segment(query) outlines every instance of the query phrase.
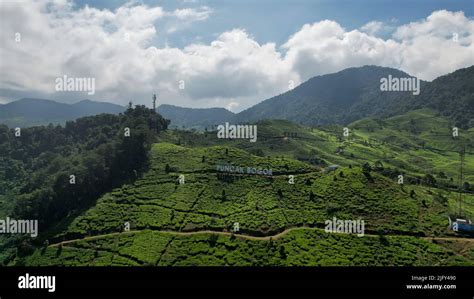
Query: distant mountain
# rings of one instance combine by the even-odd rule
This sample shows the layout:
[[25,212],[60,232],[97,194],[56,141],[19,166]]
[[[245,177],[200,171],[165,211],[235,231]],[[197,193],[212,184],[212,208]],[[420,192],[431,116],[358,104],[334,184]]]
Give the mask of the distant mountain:
[[[366,66],[357,68],[350,68],[336,73],[314,77],[303,83],[292,90],[264,101],[238,114],[238,120],[253,121],[264,119],[283,119],[309,125],[323,125],[332,123],[345,124],[369,116],[387,116],[398,111],[401,103],[413,101],[414,96],[409,92],[381,92],[380,87],[380,78],[386,78],[390,75],[394,77],[409,77],[409,75],[401,71],[389,68],[372,66]],[[421,82],[422,89],[426,82]]]
[[415,106],[432,108],[439,112],[439,114],[448,117],[458,126],[462,128],[474,128],[474,65],[470,67],[458,70],[450,74],[439,77],[427,85],[425,90],[416,99]]
[[441,114],[450,118],[457,124],[462,127],[474,126],[474,66],[440,77],[431,82],[420,81],[420,95],[415,95],[411,92],[389,92],[380,90],[380,80],[389,76],[401,78],[411,76],[401,71],[390,68],[374,66],[362,66],[364,67],[346,69],[337,73],[314,77],[290,91],[264,101],[238,114],[236,121],[255,121],[265,119],[283,119],[308,125],[345,124],[367,117],[387,117],[400,114],[420,108],[433,108]]
[[25,98],[4,105],[0,105],[0,123],[5,124],[11,127],[16,126],[23,127],[41,125],[46,125],[50,123],[57,124],[62,124],[69,120],[73,120],[80,117],[100,114],[103,113],[117,114],[126,110],[122,106],[110,103],[85,100],[72,104],[61,103],[50,100],[40,99]]
[[420,95],[414,95],[411,91],[398,92],[380,91],[380,78],[405,78],[411,76],[406,73],[392,68],[373,66],[364,66],[356,68],[349,68],[336,73],[314,77],[303,83],[292,90],[266,100],[237,114],[223,113],[216,113],[208,109],[192,109],[170,106],[160,112],[174,124],[187,127],[195,127],[210,126],[228,121],[236,123],[245,122],[252,122],[268,119],[281,119],[312,126],[332,124],[347,124],[368,117],[384,118],[423,108],[432,108],[440,114],[449,118],[457,125],[463,128],[474,127],[474,70],[474,66],[458,70],[450,74],[438,78],[431,82],[420,81]]
[[171,119],[170,127],[182,128],[183,126],[188,129],[193,128],[200,130],[207,128],[211,129],[215,125],[231,121],[235,116],[235,114],[223,108],[202,108],[198,109],[190,108],[186,108],[164,104],[157,107],[157,112],[162,115],[166,119]]
[[[314,77],[289,91],[266,100],[237,114],[231,112],[223,108],[186,108],[169,105],[160,105],[157,110],[164,117],[171,120],[170,127],[185,128],[194,128],[199,130],[210,129],[216,125],[228,122],[238,123],[251,122],[268,119],[281,119],[312,126],[332,124],[347,124],[368,117],[384,118],[423,108],[430,108],[450,119],[453,123],[462,128],[474,127],[474,70],[474,66],[458,70],[450,74],[438,78],[431,82],[420,81],[420,95],[414,95],[410,91],[398,92],[380,91],[380,80],[389,76],[396,78],[411,77],[407,73],[391,68],[372,66],[365,66],[356,68],[349,68],[336,73]],[[21,126],[42,125],[50,123],[62,123],[83,116],[105,113],[118,113],[124,111],[124,107],[113,104],[86,100],[70,105],[47,100],[35,99],[24,99],[0,106],[0,122],[12,126]]]

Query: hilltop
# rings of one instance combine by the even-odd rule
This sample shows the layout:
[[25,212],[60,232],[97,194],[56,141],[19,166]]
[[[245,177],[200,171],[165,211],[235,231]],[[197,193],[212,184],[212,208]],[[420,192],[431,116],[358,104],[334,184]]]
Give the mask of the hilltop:
[[26,127],[53,124],[60,124],[64,125],[66,121],[74,120],[81,117],[102,114],[102,113],[117,114],[125,111],[125,107],[110,103],[87,100],[83,100],[73,104],[67,104],[45,99],[40,99],[24,98],[0,106],[0,124],[4,124],[13,127]]
[[[336,124],[345,125],[361,119],[369,117],[384,118],[403,114],[410,111],[423,108],[429,108],[446,117],[459,127],[465,128],[474,127],[474,101],[474,66],[458,70],[450,74],[438,78],[431,82],[420,81],[420,95],[415,95],[411,92],[381,92],[380,87],[380,79],[390,76],[399,78],[411,76],[397,69],[375,66],[364,66],[355,68],[349,68],[336,73],[313,77],[295,88],[277,96],[265,100],[237,114],[220,113],[226,117],[222,120],[209,117],[202,117],[202,124],[199,120],[207,109],[191,109],[176,107],[167,107],[166,116],[179,127],[194,128],[211,128],[226,121],[238,123],[274,119],[281,119],[310,126],[316,126]],[[181,111],[186,111],[186,118],[182,117]]]

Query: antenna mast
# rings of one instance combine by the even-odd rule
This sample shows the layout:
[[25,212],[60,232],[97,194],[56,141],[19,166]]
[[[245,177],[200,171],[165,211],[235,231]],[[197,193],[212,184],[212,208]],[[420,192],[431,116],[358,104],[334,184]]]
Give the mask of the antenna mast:
[[156,94],[153,94],[153,111],[156,112]]

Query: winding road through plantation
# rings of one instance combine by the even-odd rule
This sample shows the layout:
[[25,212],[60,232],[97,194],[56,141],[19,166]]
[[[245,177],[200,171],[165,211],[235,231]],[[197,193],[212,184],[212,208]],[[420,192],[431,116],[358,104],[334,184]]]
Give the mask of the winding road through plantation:
[[[179,236],[187,236],[211,234],[225,236],[234,236],[234,237],[248,240],[261,241],[266,241],[279,239],[286,235],[292,231],[301,230],[322,230],[318,227],[311,227],[304,226],[300,227],[296,227],[288,228],[281,232],[273,235],[259,236],[254,236],[246,234],[241,234],[224,231],[214,231],[210,230],[194,231],[185,232],[181,231],[161,230],[152,230],[157,232]],[[131,235],[145,231],[146,230],[131,230],[127,232],[117,232],[85,237],[76,239],[67,240],[51,244],[48,246],[53,247],[61,245],[65,246],[80,241],[87,241],[96,240],[112,236]],[[419,237],[426,240],[447,241],[461,241],[474,242],[474,238],[462,237],[437,237],[430,236],[426,237]],[[377,234],[366,234],[363,236],[376,237],[380,236]],[[409,236],[407,233],[406,235],[400,234],[393,234],[385,236]]]

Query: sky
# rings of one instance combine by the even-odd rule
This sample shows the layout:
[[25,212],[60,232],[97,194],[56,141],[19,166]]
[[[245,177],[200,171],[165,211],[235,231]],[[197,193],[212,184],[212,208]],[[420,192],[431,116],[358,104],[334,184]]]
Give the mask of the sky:
[[[0,8],[0,104],[26,97],[43,98],[70,103],[85,99],[110,102],[125,105],[130,101],[150,106],[152,94],[156,93],[158,103],[189,107],[222,107],[238,112],[288,90],[312,77],[336,72],[349,67],[376,65],[397,68],[421,79],[430,81],[438,77],[474,64],[474,1],[430,1],[402,0],[394,1],[372,0],[353,1],[283,0],[178,0],[174,1],[64,0],[13,1],[1,0]],[[94,78],[94,92],[58,90],[57,79],[65,77],[72,78]]]

